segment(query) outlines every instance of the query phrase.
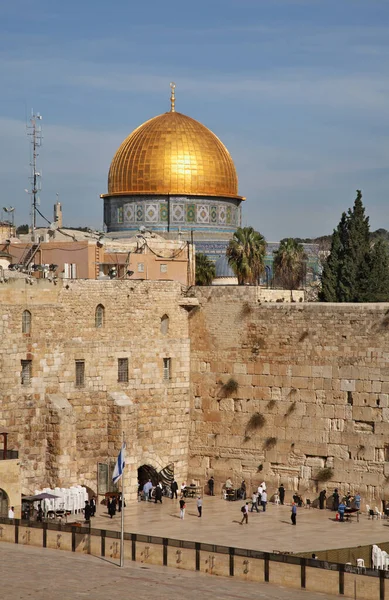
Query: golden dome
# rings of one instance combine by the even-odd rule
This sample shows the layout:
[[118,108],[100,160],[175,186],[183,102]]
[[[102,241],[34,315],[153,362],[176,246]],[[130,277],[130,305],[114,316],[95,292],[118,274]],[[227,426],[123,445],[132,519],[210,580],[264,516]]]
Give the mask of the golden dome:
[[214,133],[197,121],[174,110],[174,104],[172,104],[172,111],[155,117],[146,122],[133,131],[123,142],[116,153],[111,164],[108,179],[108,195],[166,195],[196,195],[230,197],[238,198],[238,183],[236,171],[233,161],[227,149]]

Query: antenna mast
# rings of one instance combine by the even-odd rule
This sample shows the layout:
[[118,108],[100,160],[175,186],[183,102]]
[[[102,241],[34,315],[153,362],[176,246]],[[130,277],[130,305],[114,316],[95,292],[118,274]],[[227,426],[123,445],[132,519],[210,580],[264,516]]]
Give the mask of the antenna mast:
[[27,126],[27,135],[31,137],[31,157],[30,164],[31,170],[30,181],[32,188],[29,192],[31,196],[31,211],[32,241],[35,241],[36,219],[36,208],[40,201],[38,196],[38,192],[41,191],[41,172],[38,171],[37,160],[39,156],[39,149],[42,143],[42,128],[40,122],[43,118],[39,113],[35,114],[32,110],[30,121],[30,125]]

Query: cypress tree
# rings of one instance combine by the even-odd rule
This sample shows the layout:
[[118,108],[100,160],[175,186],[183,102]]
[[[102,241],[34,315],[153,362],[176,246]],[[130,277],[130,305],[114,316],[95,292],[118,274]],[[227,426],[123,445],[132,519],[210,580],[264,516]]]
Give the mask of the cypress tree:
[[331,245],[331,250],[327,260],[323,267],[322,280],[322,287],[319,296],[319,300],[325,302],[338,302],[338,281],[340,262],[341,244],[339,230],[339,226],[333,233]]
[[349,209],[347,214],[343,213],[339,224],[332,237],[331,251],[322,274],[322,290],[319,296],[320,300],[330,302],[362,302],[383,301],[389,299],[389,260],[388,251],[384,244],[379,242],[371,249],[369,234],[369,218],[365,216],[365,211],[362,201],[362,194],[358,189],[353,209]]
[[365,294],[361,301],[367,302],[389,302],[389,257],[387,244],[383,240],[379,240],[374,246],[371,251],[369,259],[369,269],[368,276],[366,279],[367,284],[365,288]]

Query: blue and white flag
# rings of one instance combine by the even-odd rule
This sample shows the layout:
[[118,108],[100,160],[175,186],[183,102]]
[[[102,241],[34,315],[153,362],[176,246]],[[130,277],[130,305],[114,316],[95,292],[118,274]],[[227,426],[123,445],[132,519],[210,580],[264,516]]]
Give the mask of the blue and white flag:
[[112,479],[113,483],[115,484],[119,481],[122,476],[125,465],[125,455],[126,445],[124,442],[119,453],[115,468],[113,472]]

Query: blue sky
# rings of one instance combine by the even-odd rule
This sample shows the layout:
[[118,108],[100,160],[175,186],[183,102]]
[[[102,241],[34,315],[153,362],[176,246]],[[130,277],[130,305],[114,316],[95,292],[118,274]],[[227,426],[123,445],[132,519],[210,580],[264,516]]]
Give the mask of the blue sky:
[[149,0],[145,2],[95,1],[16,0],[0,5],[0,160],[1,206],[15,205],[17,223],[29,221],[28,175],[29,148],[25,132],[26,119],[32,108],[43,115],[44,140],[40,160],[43,176],[41,210],[50,217],[57,192],[63,204],[65,222],[70,225],[86,224],[102,227],[102,202],[98,195],[105,192],[109,163],[122,140],[140,123],[169,109],[169,81],[176,81],[176,109],[197,119],[213,130],[227,146],[238,169],[240,194],[247,197],[243,215],[244,224],[253,224],[270,241],[289,236],[315,236],[331,232],[343,210],[352,204],[357,187],[362,189],[372,228],[388,227],[389,162],[389,3],[385,0],[215,0],[188,2]]

